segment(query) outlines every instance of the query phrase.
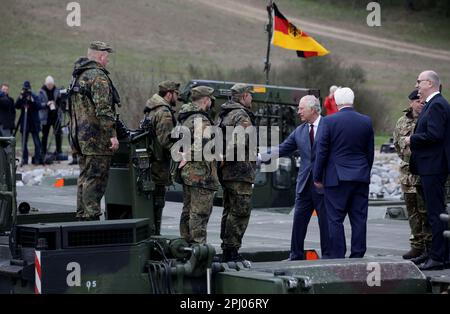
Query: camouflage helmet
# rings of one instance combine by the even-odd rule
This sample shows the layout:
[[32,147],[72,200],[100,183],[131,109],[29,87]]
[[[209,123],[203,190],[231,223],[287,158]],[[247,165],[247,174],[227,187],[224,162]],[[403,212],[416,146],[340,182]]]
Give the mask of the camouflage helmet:
[[109,53],[113,53],[114,51],[112,47],[108,44],[104,42],[98,41],[94,41],[92,42],[91,42],[89,47],[91,50],[102,51],[106,51]]
[[158,85],[159,91],[164,92],[174,91],[179,93],[180,83],[179,83],[172,81],[167,80],[167,81],[160,82]]
[[245,93],[248,93],[253,94],[254,92],[252,86],[248,85],[249,84],[237,83],[231,87],[232,96],[239,96]]
[[211,98],[213,100],[217,99],[213,96],[214,90],[213,88],[205,86],[198,86],[194,88],[193,88],[191,92],[191,96],[193,100],[199,99],[206,96],[207,97]]

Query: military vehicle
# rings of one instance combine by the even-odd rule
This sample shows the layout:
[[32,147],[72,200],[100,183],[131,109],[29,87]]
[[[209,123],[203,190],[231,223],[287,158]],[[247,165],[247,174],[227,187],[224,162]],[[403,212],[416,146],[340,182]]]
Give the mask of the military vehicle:
[[63,217],[57,213],[35,214],[28,211],[30,206],[25,203],[17,205],[15,145],[15,138],[0,138],[0,293],[148,293],[152,294],[193,293],[313,294],[328,293],[407,293],[448,292],[450,280],[449,270],[440,272],[435,276],[425,275],[411,262],[392,257],[378,257],[359,259],[333,260],[320,260],[316,251],[305,252],[305,258],[311,257],[315,260],[293,261],[281,261],[276,254],[269,252],[249,254],[245,256],[253,263],[214,263],[215,248],[210,244],[192,245],[175,235],[154,236],[152,198],[153,184],[149,175],[151,164],[151,135],[147,130],[129,130],[127,137],[121,140],[121,149],[114,157],[106,200],[106,220],[86,222],[73,221],[73,214]]

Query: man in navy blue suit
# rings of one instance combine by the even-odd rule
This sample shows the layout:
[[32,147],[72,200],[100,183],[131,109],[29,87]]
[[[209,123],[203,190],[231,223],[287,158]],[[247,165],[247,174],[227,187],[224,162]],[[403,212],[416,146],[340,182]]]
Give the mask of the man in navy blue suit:
[[313,171],[315,185],[319,188],[324,187],[324,201],[328,218],[330,258],[345,258],[346,250],[346,243],[343,222],[348,213],[352,231],[350,258],[362,258],[366,251],[366,242],[368,199],[370,175],[374,157],[374,134],[370,118],[355,111],[353,107],[354,93],[350,88],[345,87],[337,90],[335,94],[335,100],[339,110],[336,114],[323,118],[321,129],[318,135],[316,148],[317,154]]
[[301,161],[297,179],[295,207],[293,223],[291,243],[290,260],[301,260],[304,256],[304,242],[306,235],[309,222],[314,210],[317,212],[320,231],[320,238],[322,258],[328,258],[328,225],[325,207],[323,201],[323,191],[316,188],[313,183],[312,169],[314,164],[316,143],[315,139],[317,133],[321,126],[322,117],[320,116],[321,110],[319,99],[311,95],[307,95],[302,98],[299,103],[298,112],[299,116],[304,123],[297,127],[282,144],[277,147],[271,149],[269,153],[261,154],[261,159],[265,161],[277,154],[280,157],[290,156],[297,151],[300,155]]
[[446,211],[445,184],[450,168],[450,106],[446,99],[439,93],[440,81],[439,76],[433,71],[423,71],[418,77],[416,84],[420,97],[426,101],[423,109],[418,119],[414,133],[411,137],[406,139],[406,143],[410,145],[411,149],[410,169],[412,173],[420,175],[424,197],[427,209],[427,216],[432,232],[432,243],[426,254],[414,260],[421,270],[442,269],[448,257],[448,243],[442,234],[447,228],[446,223],[442,222],[439,216]]

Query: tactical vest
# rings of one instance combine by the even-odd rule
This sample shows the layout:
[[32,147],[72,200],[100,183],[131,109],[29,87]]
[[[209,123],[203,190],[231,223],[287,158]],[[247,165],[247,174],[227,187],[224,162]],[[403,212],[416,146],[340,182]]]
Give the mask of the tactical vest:
[[256,124],[256,118],[254,114],[250,110],[243,108],[228,108],[226,109],[222,109],[219,115],[218,126],[223,130],[221,131],[225,131],[226,126],[224,124],[223,126],[223,121],[226,116],[230,113],[235,110],[244,110],[247,114],[249,117],[251,121],[253,126],[257,125]]
[[[94,102],[92,96],[91,90],[85,87],[81,87],[79,84],[79,79],[84,72],[88,70],[98,69],[102,71],[108,79],[110,87],[110,91],[112,96],[111,106],[114,108],[116,105],[120,108],[120,96],[112,81],[109,76],[109,73],[105,69],[96,67],[89,67],[85,68],[74,68],[72,74],[72,78],[67,92],[68,96],[68,108],[70,119],[74,119],[75,133],[78,134],[78,127],[77,116],[73,115],[72,104],[72,96],[76,94],[82,95],[86,97],[90,100],[93,105]],[[77,151],[81,153],[81,148],[77,137],[73,138],[72,132],[69,132],[69,140],[71,144]]]
[[[224,153],[224,157],[226,155],[227,143],[226,132],[226,128],[227,126],[223,124],[223,122],[226,116],[232,112],[236,110],[244,110],[247,114],[252,122],[252,126],[256,126],[256,119],[254,113],[249,110],[242,108],[225,108],[227,109],[222,109],[219,115],[218,122],[218,127],[222,130],[223,138],[223,143],[222,152]],[[236,152],[233,153],[236,155]]]

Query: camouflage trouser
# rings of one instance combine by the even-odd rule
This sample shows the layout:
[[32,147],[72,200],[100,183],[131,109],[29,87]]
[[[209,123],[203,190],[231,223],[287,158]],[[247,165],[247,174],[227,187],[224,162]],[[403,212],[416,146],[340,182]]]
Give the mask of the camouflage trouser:
[[164,185],[155,185],[155,190],[153,194],[153,204],[155,231],[155,235],[160,235],[161,226],[162,218],[162,214],[165,203],[166,186]]
[[222,240],[222,249],[227,249],[234,248],[239,249],[242,243],[242,239],[247,228],[251,212],[252,184],[245,182],[222,182],[223,192],[223,204],[224,208],[221,223],[221,231],[220,236]]
[[418,193],[404,193],[404,196],[406,207],[408,214],[408,219],[411,230],[411,237],[410,239],[411,247],[421,250],[425,250],[426,246],[431,244],[432,235],[430,227],[427,220],[427,213],[424,201],[421,195],[421,188],[417,187]]
[[183,185],[183,202],[184,204],[180,220],[180,235],[190,243],[198,243],[202,244],[206,243],[207,237],[207,226],[212,209],[215,191],[213,190],[192,186]]
[[99,156],[95,155],[93,156],[79,155],[79,160],[80,174],[78,180],[77,205],[77,211],[76,215],[78,218],[87,220],[96,219],[101,215],[101,207],[100,203],[105,192],[108,180],[109,171],[111,160],[111,156]]

